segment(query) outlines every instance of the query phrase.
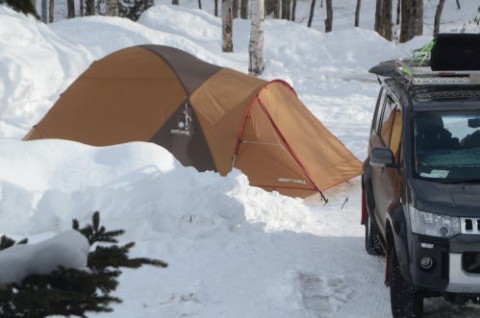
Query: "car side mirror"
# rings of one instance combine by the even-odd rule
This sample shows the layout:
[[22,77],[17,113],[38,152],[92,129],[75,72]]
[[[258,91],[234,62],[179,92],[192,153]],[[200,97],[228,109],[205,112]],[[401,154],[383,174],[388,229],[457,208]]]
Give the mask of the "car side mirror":
[[377,148],[373,148],[371,154],[369,162],[371,166],[384,168],[385,167],[395,167],[394,158],[393,154],[390,148],[384,147],[375,147]]

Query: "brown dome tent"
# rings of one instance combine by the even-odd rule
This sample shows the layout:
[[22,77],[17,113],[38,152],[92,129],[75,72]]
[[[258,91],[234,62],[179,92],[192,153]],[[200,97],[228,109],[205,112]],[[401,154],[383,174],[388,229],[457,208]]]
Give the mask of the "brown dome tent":
[[184,165],[193,166],[200,171],[214,170],[225,176],[233,167],[240,168],[248,177],[251,185],[262,187],[268,190],[276,190],[285,195],[304,197],[328,188],[360,174],[361,164],[307,109],[290,86],[282,81],[267,82],[230,69],[206,63],[183,51],[169,47],[157,45],[143,45],[123,49],[93,63],[64,93],[40,122],[26,135],[25,140],[56,138],[72,140],[95,146],[103,146],[134,141],[148,141],[158,144],[167,149]]

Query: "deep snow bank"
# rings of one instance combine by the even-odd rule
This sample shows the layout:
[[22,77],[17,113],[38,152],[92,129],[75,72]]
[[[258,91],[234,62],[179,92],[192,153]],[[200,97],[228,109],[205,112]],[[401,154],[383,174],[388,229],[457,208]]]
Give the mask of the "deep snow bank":
[[[213,172],[198,173],[194,168],[183,167],[168,151],[154,144],[140,142],[101,148],[92,147],[68,141],[52,140],[25,142],[0,140],[0,217],[0,232],[23,235],[64,230],[70,227],[72,218],[88,221],[93,211],[100,210],[105,223],[117,227],[128,228],[130,232],[141,234],[157,232],[195,236],[213,235],[217,232],[232,231],[245,223],[248,213],[253,219],[258,215],[284,214],[290,211],[301,214],[306,209],[302,200],[289,198],[248,186],[248,178],[236,170],[227,177],[222,177]],[[268,203],[262,206],[255,203],[263,201]]]

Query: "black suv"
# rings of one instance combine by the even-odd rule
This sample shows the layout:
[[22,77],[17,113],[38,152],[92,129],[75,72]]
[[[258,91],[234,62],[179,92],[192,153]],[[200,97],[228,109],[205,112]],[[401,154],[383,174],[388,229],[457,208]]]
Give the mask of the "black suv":
[[421,317],[423,312],[423,298],[428,297],[444,296],[447,300],[464,303],[468,300],[480,301],[480,77],[478,71],[442,70],[442,66],[422,66],[429,62],[424,53],[416,58],[385,62],[370,71],[378,75],[381,86],[372,123],[367,157],[362,178],[362,224],[366,225],[365,246],[368,253],[374,255],[386,255],[386,283],[390,288],[392,313],[394,317]]

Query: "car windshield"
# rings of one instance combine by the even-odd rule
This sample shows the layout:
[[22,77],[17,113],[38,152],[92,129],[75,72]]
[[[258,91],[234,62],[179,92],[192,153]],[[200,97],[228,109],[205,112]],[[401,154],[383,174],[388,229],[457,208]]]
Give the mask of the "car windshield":
[[434,180],[440,182],[480,182],[480,113],[472,114],[444,113],[429,113],[419,113],[413,118],[414,138],[415,171],[419,177]]

